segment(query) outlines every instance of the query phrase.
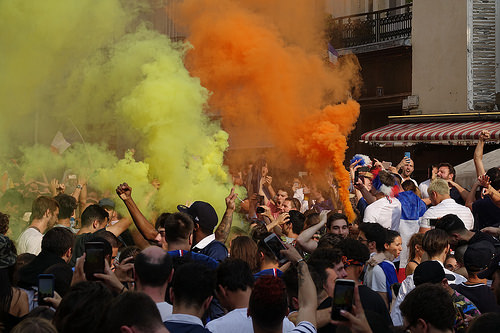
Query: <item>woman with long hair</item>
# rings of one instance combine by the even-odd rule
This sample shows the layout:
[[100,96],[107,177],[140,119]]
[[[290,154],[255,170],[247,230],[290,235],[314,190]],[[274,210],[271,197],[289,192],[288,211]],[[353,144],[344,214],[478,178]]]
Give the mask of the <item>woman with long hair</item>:
[[409,259],[405,269],[406,276],[413,274],[414,270],[421,262],[424,251],[422,247],[422,242],[424,234],[416,233],[410,239],[407,246],[409,251]]

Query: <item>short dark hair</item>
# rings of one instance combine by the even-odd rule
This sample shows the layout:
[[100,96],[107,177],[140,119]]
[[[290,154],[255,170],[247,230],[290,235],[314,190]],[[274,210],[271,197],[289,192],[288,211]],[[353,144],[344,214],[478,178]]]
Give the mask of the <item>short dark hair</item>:
[[399,237],[400,237],[400,233],[396,231],[392,230],[387,230],[386,233],[386,239],[385,243],[388,244],[389,244],[393,243],[396,238]]
[[457,215],[453,214],[447,214],[439,219],[436,224],[434,228],[443,230],[450,235],[453,233],[461,233],[467,230],[464,223],[463,222]]
[[326,224],[327,229],[330,229],[333,221],[341,219],[341,220],[345,220],[347,225],[348,225],[348,218],[345,214],[339,213],[333,213],[328,216]]
[[231,291],[235,291],[240,290],[244,291],[248,288],[252,288],[254,283],[254,279],[249,265],[244,261],[240,259],[228,258],[218,265],[216,272],[217,284],[227,288]]
[[110,244],[112,248],[119,248],[120,244],[120,240],[111,232],[106,230],[107,229],[101,229],[99,230],[98,230],[92,234],[92,239],[97,238],[101,238],[105,240]]
[[455,180],[456,172],[452,164],[451,164],[447,162],[446,162],[439,163],[438,168],[438,169],[442,167],[447,167],[449,171],[449,174],[453,174],[452,180]]
[[322,236],[321,237],[318,242],[317,249],[326,248],[338,248],[340,242],[343,238],[341,235],[329,233],[327,233]]
[[81,216],[81,221],[82,227],[87,227],[91,225],[95,220],[98,220],[101,225],[109,216],[108,212],[103,208],[97,204],[93,204],[93,205],[88,206],[83,212]]
[[426,232],[422,240],[422,247],[425,252],[430,256],[428,257],[433,257],[441,253],[449,244],[449,237],[447,233],[443,230],[439,229],[433,229]]
[[384,251],[384,246],[386,239],[387,230],[378,223],[359,223],[359,230],[363,232],[367,238],[368,242],[375,242],[377,251]]
[[304,227],[305,218],[304,214],[303,214],[298,211],[291,210],[289,213],[290,220],[289,220],[292,225],[292,229],[293,233],[298,234],[299,234],[303,231]]
[[170,214],[167,216],[163,225],[165,229],[165,238],[168,244],[170,242],[175,242],[180,240],[184,240],[188,239],[190,234],[193,232],[194,224],[192,219],[189,215],[185,213],[178,212],[176,213]]
[[210,269],[204,264],[193,262],[189,262],[181,265],[174,273],[172,285],[173,291],[175,298],[174,303],[181,303],[190,306],[195,306],[200,307],[207,298],[213,295],[213,292],[215,288],[215,276],[214,271]]
[[370,253],[366,245],[359,241],[351,238],[342,239],[339,245],[342,254],[349,260],[354,260],[359,262],[363,264],[370,258]]
[[45,196],[40,196],[33,201],[32,208],[32,212],[31,219],[39,219],[43,218],[43,217],[47,210],[48,210],[52,213],[56,211],[59,207],[58,203],[53,198]]
[[45,233],[42,239],[41,247],[42,251],[46,251],[54,254],[60,257],[64,255],[68,250],[68,249],[72,248],[75,240],[75,237],[72,231],[64,227],[54,227]]
[[138,328],[142,332],[152,332],[163,326],[162,318],[154,301],[147,295],[141,292],[127,292],[119,295],[113,300],[107,314],[102,332],[119,333],[121,332],[120,328],[124,325],[129,327],[133,326]]
[[253,322],[261,327],[274,328],[278,327],[282,322],[287,313],[288,306],[287,301],[287,297],[285,284],[280,278],[272,276],[263,276],[256,281],[250,297],[248,310]]
[[[257,256],[260,257],[260,253],[261,253],[267,258],[271,260],[277,260],[276,256],[272,250],[271,252],[271,250],[264,241],[265,240],[259,240],[257,244]],[[269,236],[272,233],[268,233]]]
[[61,302],[56,311],[53,322],[56,327],[58,332],[70,332],[75,333],[98,332],[104,323],[105,315],[109,309],[109,305],[112,299],[112,295],[108,288],[103,284],[98,282],[85,281],[76,284],[72,286]]
[[65,194],[61,193],[54,197],[54,198],[57,202],[59,206],[59,219],[65,219],[70,218],[73,214],[78,205],[76,199],[72,196]]
[[155,229],[163,228],[165,227],[165,223],[168,216],[172,214],[167,212],[166,213],[162,213],[157,219],[155,223]]
[[492,167],[494,168],[490,168],[486,173],[486,175],[488,175],[490,179],[491,185],[494,189],[499,190],[500,188],[500,169],[497,167]]
[[137,277],[143,285],[157,287],[164,285],[168,280],[172,271],[173,266],[172,259],[166,252],[159,258],[153,258],[141,252],[136,256],[134,265],[135,271]]
[[439,330],[453,329],[456,317],[455,308],[451,297],[442,286],[429,283],[424,283],[413,290],[407,295],[401,304],[400,307],[401,312],[411,326],[415,325],[418,321],[418,319],[422,319],[429,323],[434,327]]

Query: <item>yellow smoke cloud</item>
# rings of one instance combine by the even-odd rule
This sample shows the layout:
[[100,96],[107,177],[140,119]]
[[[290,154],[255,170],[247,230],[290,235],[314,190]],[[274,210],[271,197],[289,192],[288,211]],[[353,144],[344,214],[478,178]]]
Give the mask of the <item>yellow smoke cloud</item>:
[[[51,175],[65,168],[89,178],[89,185],[103,192],[113,192],[120,181],[127,181],[134,187],[133,194],[138,202],[153,189],[149,183],[155,177],[161,182],[161,189],[153,201],[159,211],[173,210],[177,204],[202,200],[212,203],[221,218],[225,207],[224,198],[229,192],[227,169],[223,165],[223,154],[227,146],[228,134],[221,130],[219,124],[210,120],[204,112],[209,94],[197,78],[190,76],[183,63],[186,46],[180,43],[173,43],[165,36],[148,28],[149,23],[141,21],[146,5],[132,1],[102,0],[55,0],[39,1],[15,0],[0,2],[0,118],[0,156],[2,160],[22,156],[21,170],[38,179],[41,170]],[[55,155],[47,148],[58,129],[73,143],[79,142],[60,155]],[[136,150],[135,158],[129,153],[124,159],[118,160],[130,147]]]

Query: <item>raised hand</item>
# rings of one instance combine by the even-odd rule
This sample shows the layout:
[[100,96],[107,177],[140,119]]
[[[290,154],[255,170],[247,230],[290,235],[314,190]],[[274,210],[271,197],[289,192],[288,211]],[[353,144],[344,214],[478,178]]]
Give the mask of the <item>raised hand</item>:
[[131,195],[132,189],[127,183],[122,183],[116,188],[116,192],[122,200],[126,200],[131,199]]

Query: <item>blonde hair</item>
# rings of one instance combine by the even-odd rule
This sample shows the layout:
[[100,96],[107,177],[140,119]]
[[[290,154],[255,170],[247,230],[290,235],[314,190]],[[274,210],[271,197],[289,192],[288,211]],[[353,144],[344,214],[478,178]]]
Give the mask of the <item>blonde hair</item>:
[[450,191],[450,189],[448,185],[448,182],[443,179],[437,178],[439,179],[434,179],[430,184],[427,190],[429,197],[433,191],[440,195],[449,195]]

